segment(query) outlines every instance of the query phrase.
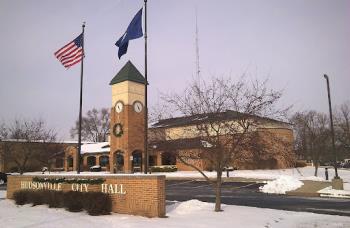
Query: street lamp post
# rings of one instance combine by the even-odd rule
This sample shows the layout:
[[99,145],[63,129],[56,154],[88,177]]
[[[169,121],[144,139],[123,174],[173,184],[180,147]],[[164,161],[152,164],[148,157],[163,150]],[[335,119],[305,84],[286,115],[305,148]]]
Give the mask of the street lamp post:
[[332,143],[332,147],[334,158],[335,177],[335,179],[340,179],[338,175],[337,164],[337,153],[335,149],[335,141],[334,132],[333,121],[332,110],[331,101],[330,92],[329,79],[327,75],[325,73],[324,76],[325,80],[326,78],[327,86],[328,95],[329,111],[330,119],[331,129]]

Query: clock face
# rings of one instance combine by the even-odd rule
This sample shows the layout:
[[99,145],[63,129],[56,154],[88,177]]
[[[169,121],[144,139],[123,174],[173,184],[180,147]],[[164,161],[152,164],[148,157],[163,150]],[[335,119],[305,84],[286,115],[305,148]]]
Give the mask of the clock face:
[[122,112],[123,108],[123,103],[120,101],[118,101],[115,106],[115,111],[118,113]]
[[135,101],[133,107],[135,112],[140,113],[142,111],[143,107],[142,103],[139,101]]

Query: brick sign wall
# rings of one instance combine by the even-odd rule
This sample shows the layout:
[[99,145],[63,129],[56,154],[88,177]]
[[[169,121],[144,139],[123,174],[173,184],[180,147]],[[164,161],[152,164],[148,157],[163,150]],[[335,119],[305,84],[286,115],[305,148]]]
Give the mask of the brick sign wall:
[[[110,195],[112,200],[112,211],[118,213],[137,215],[152,217],[164,217],[166,213],[165,208],[165,176],[159,175],[95,175],[91,176],[79,175],[13,175],[8,176],[7,191],[7,198],[12,200],[14,192],[21,189],[40,190],[39,189],[57,191],[75,191],[86,192],[99,191]],[[68,180],[90,179],[103,179],[104,183],[98,184],[60,183],[38,182],[32,181],[36,176],[42,180],[45,178],[52,179],[56,179],[64,178]]]

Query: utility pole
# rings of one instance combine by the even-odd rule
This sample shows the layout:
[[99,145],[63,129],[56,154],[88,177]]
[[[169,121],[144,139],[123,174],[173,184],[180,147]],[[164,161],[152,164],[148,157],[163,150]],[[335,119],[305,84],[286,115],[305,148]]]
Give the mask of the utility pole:
[[195,16],[195,36],[196,52],[196,74],[197,78],[195,79],[199,80],[200,78],[200,72],[199,55],[199,39],[198,20],[197,9],[196,7]]
[[329,108],[330,121],[331,127],[332,145],[332,147],[334,158],[335,177],[335,179],[340,179],[339,175],[338,177],[337,162],[337,153],[335,147],[334,127],[333,122],[332,110],[331,101],[330,91],[329,80],[328,76],[325,74],[324,74],[324,78],[326,79],[327,85],[328,98]]

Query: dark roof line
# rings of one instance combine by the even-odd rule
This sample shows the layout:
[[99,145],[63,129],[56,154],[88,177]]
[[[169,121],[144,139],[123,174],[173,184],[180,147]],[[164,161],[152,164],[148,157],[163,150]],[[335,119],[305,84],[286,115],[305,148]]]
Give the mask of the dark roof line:
[[161,128],[168,127],[183,126],[206,122],[206,120],[230,120],[237,119],[243,116],[253,117],[265,120],[279,123],[291,125],[290,123],[274,119],[271,118],[258,116],[259,115],[246,114],[239,112],[230,110],[226,110],[228,111],[217,113],[211,113],[197,114],[190,116],[186,116],[171,118],[160,120],[156,123],[151,126],[153,128]]

